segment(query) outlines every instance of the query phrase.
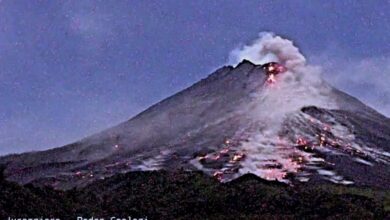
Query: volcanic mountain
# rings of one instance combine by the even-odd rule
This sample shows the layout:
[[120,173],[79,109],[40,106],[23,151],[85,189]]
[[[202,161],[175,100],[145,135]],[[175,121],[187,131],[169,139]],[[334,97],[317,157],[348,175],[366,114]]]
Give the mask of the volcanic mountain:
[[170,170],[201,170],[223,182],[229,181],[247,173],[252,173],[266,180],[276,180],[290,184],[310,184],[328,181],[338,184],[377,187],[388,189],[390,180],[390,119],[380,114],[353,97],[331,86],[321,79],[319,69],[306,64],[304,58],[292,44],[283,39],[273,37],[262,42],[262,58],[270,57],[286,66],[287,71],[270,79],[261,66],[245,60],[235,66],[225,66],[188,88],[156,104],[129,120],[109,129],[76,142],[62,147],[44,151],[10,155],[0,158],[0,164],[6,165],[5,177],[9,180],[24,184],[50,185],[56,188],[64,189],[83,186],[100,179],[104,179],[119,173],[134,171],[163,169]]

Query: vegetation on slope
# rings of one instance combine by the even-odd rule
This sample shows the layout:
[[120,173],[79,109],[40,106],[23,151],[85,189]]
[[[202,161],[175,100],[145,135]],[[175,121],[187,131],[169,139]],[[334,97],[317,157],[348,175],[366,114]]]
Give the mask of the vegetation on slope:
[[237,219],[267,219],[274,218],[293,219],[305,217],[305,219],[382,219],[389,216],[385,209],[384,204],[389,202],[389,192],[379,191],[368,189],[330,185],[310,186],[304,185],[293,187],[275,182],[268,182],[252,175],[247,175],[226,184],[222,184],[210,177],[198,172],[176,172],[154,171],[152,172],[135,172],[117,175],[108,179],[99,181],[81,189],[76,189],[65,191],[60,191],[44,187],[35,187],[31,185],[21,186],[7,181],[0,177],[0,219],[6,219],[10,217],[59,217],[63,219],[74,219],[78,216],[89,217],[108,217],[112,216],[121,217],[147,217],[147,219]]

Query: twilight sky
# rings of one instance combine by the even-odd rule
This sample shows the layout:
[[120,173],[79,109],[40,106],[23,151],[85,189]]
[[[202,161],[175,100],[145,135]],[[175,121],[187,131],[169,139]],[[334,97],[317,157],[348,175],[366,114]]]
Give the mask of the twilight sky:
[[324,67],[324,78],[337,87],[359,98],[385,115],[390,116],[390,1],[339,0],[315,1],[308,0],[280,1],[178,1],[40,1],[0,0],[0,154],[46,149],[63,145],[114,125],[127,119],[162,99],[173,94],[205,77],[217,68],[227,63],[230,51],[257,38],[259,32],[270,31],[294,41],[310,62]]

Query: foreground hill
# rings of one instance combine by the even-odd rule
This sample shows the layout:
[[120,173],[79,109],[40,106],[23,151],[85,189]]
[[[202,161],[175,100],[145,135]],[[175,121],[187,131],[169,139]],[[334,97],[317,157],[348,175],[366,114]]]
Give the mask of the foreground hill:
[[78,216],[89,217],[108,217],[112,216],[123,217],[128,216],[151,219],[286,219],[296,219],[300,218],[311,219],[383,219],[389,217],[390,199],[389,191],[377,191],[365,188],[347,187],[327,184],[314,186],[302,185],[291,187],[282,183],[265,181],[251,174],[245,175],[231,182],[224,184],[199,172],[178,172],[155,171],[151,172],[133,172],[117,175],[105,180],[99,181],[85,188],[59,191],[46,187],[37,188],[31,185],[22,186],[0,179],[0,219],[5,219],[9,217],[60,217],[64,219],[74,219]]

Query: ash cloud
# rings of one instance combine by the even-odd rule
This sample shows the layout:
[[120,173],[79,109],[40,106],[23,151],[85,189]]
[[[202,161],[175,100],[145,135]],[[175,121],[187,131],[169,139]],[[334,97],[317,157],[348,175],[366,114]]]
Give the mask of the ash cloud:
[[273,61],[283,63],[291,72],[300,73],[299,76],[294,76],[296,80],[306,84],[310,90],[315,90],[317,86],[328,87],[327,83],[322,80],[322,78],[336,87],[356,97],[386,116],[390,117],[390,57],[377,57],[361,59],[353,59],[349,55],[345,54],[338,48],[334,48],[326,51],[319,55],[314,55],[309,59],[320,66],[312,66],[306,64],[306,59],[296,46],[289,40],[268,32],[261,32],[258,38],[249,44],[239,46],[230,52],[228,63],[234,65],[246,59],[256,64],[262,64]]
[[[258,38],[248,45],[244,45],[237,48],[232,51],[229,56],[229,62],[232,64],[240,63],[244,58],[256,64],[262,64],[273,61],[281,63],[288,68],[288,72],[276,76],[278,81],[271,91],[266,90],[263,92],[264,100],[268,100],[267,104],[262,104],[259,108],[259,112],[272,112],[272,114],[267,113],[267,115],[276,115],[272,118],[280,120],[288,113],[298,110],[304,106],[313,105],[326,108],[338,108],[336,104],[330,98],[329,94],[331,90],[329,85],[321,78],[322,69],[318,67],[307,65],[305,57],[293,43],[291,40],[285,39],[272,33],[265,32],[261,32]],[[266,107],[269,111],[264,110]]]
[[324,69],[324,77],[329,83],[342,90],[358,98],[368,105],[374,108],[381,113],[389,117],[390,113],[390,57],[376,57],[360,59],[352,59],[348,60],[340,56],[332,56],[330,52],[326,52],[325,54],[315,58],[315,61],[319,63],[321,62]]
[[240,62],[241,60],[246,59],[256,64],[262,64],[273,61],[279,62],[286,66],[286,67],[290,69],[294,69],[298,67],[303,67],[306,63],[306,59],[300,52],[298,48],[294,46],[292,41],[283,38],[272,33],[266,32],[261,32],[258,39],[254,40],[251,44],[242,46],[235,49],[230,53],[229,58],[229,63],[236,64]]

